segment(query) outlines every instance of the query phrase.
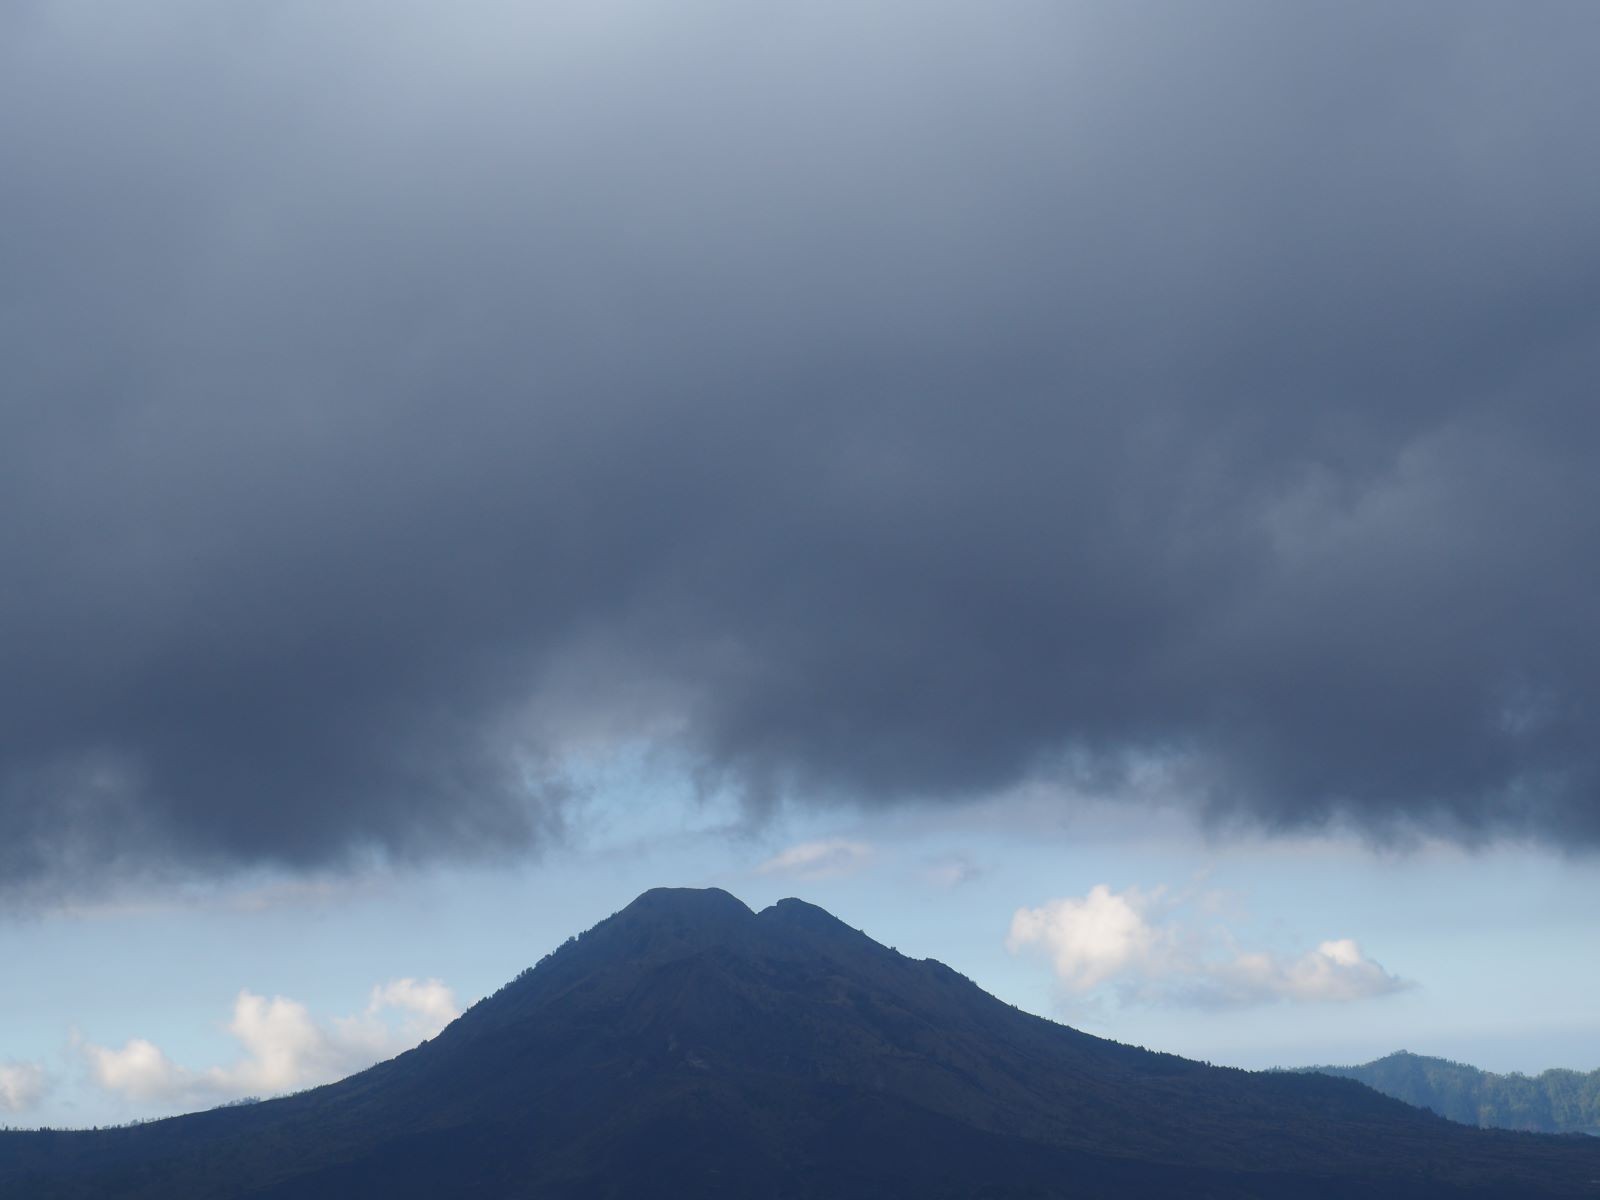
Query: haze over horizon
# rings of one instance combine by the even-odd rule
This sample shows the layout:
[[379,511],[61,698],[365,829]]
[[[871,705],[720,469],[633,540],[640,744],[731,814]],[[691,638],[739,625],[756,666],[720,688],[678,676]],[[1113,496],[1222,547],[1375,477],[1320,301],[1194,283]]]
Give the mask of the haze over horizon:
[[1403,1047],[1500,1071],[1600,1067],[1600,943],[1593,920],[1600,852],[1600,407],[1600,161],[1591,151],[1600,9],[1584,3],[1313,3],[831,2],[760,12],[722,0],[285,4],[249,8],[171,0],[118,8],[36,0],[0,11],[0,494],[0,1125],[109,1123],[309,1086],[411,1046],[570,936],[657,884],[721,885],[756,907],[793,893],[1024,1008],[1121,1040],[1244,1067],[1363,1061]]

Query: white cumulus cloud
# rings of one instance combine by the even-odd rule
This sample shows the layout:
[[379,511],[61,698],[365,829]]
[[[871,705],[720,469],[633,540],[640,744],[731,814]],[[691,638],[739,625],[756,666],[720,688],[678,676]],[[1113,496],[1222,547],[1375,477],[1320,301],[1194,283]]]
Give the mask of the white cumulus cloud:
[[430,1037],[461,1014],[452,991],[438,979],[419,981],[412,978],[402,978],[373,988],[367,1011],[368,1017],[375,1017],[387,1010],[399,1010],[407,1015],[408,1027],[424,1031],[419,1036]]
[[404,978],[373,987],[366,1009],[356,1015],[319,1023],[305,1005],[284,996],[267,997],[243,990],[238,994],[227,1029],[240,1046],[240,1056],[231,1064],[192,1069],[173,1062],[155,1043],[135,1037],[117,1049],[84,1042],[81,1048],[95,1083],[136,1102],[198,1105],[213,1104],[243,1096],[281,1093],[331,1081],[400,1052],[437,1033],[460,1013],[452,991],[439,981]]
[[1270,951],[1240,949],[1230,931],[1194,920],[1191,901],[1160,889],[1115,891],[1100,883],[1083,896],[1050,900],[1040,907],[1017,909],[1005,945],[1014,954],[1033,950],[1047,955],[1064,987],[1078,995],[1109,988],[1124,1002],[1244,1005],[1283,1001],[1328,1002],[1357,1000],[1400,990],[1409,984],[1369,958],[1352,938],[1329,940],[1296,957],[1285,957]]
[[1059,978],[1073,991],[1086,991],[1129,971],[1147,972],[1159,953],[1160,933],[1143,917],[1148,901],[1135,888],[1118,895],[1101,883],[1083,897],[1051,900],[1038,909],[1019,909],[1014,916],[1006,947],[1013,953],[1036,944],[1048,951]]
[[0,1061],[0,1109],[9,1113],[21,1113],[33,1107],[47,1090],[49,1081],[46,1073],[40,1065],[30,1062]]
[[756,868],[759,874],[785,875],[807,880],[827,878],[850,874],[864,867],[872,857],[872,847],[867,843],[839,838],[830,838],[801,843],[785,849]]

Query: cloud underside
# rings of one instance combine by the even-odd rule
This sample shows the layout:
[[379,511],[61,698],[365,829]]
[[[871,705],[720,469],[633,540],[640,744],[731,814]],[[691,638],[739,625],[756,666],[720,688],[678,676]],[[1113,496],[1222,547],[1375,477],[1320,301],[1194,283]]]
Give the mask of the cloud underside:
[[242,1098],[270,1096],[336,1080],[400,1052],[437,1033],[459,1014],[452,991],[438,980],[393,979],[373,989],[366,1009],[358,1015],[318,1023],[304,1004],[279,995],[269,999],[246,990],[239,992],[227,1030],[240,1046],[240,1057],[232,1064],[195,1070],[177,1064],[153,1042],[135,1037],[118,1049],[87,1042],[78,1046],[96,1085],[137,1105],[169,1108],[207,1106]]
[[1124,1003],[1173,1004],[1207,1007],[1235,1007],[1277,1002],[1349,1002],[1401,991],[1410,984],[1366,956],[1352,938],[1323,941],[1313,950],[1291,957],[1240,947],[1226,929],[1197,919],[1186,899],[1132,888],[1120,893],[1098,884],[1086,896],[1053,900],[1040,907],[1016,911],[1006,945],[1013,954],[1032,950],[1047,955],[1062,985],[1072,994],[1112,993]]
[[90,23],[57,6],[13,5],[0,19],[4,155],[0,437],[0,887],[73,886],[111,870],[490,854],[531,846],[560,829],[573,762],[639,745],[749,802],[944,803],[1046,779],[1109,794],[1152,765],[1195,810],[1282,830],[1346,821],[1373,832],[1600,844],[1600,695],[1595,470],[1600,164],[1589,148],[1600,9],[1463,4],[1398,18],[1386,7],[967,5],[808,6],[754,20],[738,5],[470,4],[459,12],[357,2],[333,20],[309,4],[232,15],[175,0]]

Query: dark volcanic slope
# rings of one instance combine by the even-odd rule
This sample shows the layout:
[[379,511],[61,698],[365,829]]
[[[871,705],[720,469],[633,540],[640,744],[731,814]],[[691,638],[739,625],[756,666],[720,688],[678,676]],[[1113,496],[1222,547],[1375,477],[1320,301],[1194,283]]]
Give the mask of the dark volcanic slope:
[[756,915],[725,892],[656,890],[561,949],[419,1048],[342,1082],[292,1098],[101,1133],[10,1134],[0,1139],[0,1195],[38,1197],[488,1197],[987,1197],[1600,1195],[1600,1142],[1470,1130],[1398,1103],[1350,1081],[1314,1075],[1258,1074],[1214,1068],[1105,1041],[1013,1010],[938,962],[905,959],[811,905],[789,899]]

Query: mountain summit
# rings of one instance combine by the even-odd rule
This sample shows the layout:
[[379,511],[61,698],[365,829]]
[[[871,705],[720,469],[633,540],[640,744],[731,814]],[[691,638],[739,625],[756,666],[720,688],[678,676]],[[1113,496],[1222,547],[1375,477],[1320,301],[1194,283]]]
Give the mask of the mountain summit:
[[1217,1068],[1108,1041],[1014,1010],[941,963],[898,955],[811,904],[789,899],[756,913],[721,890],[655,889],[553,953],[420,1047],[341,1082],[287,1098],[112,1131],[0,1134],[0,1196],[209,1198],[272,1200],[367,1197],[696,1198],[1117,1197],[1593,1196],[1600,1192],[1600,1142],[1466,1129],[1338,1078]]

